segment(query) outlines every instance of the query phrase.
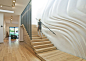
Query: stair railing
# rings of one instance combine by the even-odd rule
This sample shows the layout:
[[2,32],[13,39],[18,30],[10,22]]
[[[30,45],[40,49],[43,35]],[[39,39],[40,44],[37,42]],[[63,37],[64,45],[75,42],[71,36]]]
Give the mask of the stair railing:
[[[43,24],[43,22],[41,22],[48,30],[49,28],[49,31],[53,33],[55,36],[56,34],[56,33],[50,29],[50,28]],[[38,19],[36,18],[36,20],[40,20]]]

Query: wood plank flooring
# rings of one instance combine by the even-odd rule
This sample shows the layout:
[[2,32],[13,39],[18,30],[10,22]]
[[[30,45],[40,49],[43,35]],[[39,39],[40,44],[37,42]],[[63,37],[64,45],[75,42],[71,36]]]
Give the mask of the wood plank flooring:
[[27,47],[29,46],[27,45],[23,42],[19,42],[18,39],[12,39],[12,41],[9,37],[9,40],[4,40],[4,43],[0,44],[0,61],[41,61],[41,60],[29,51],[29,49],[24,46],[28,46]]

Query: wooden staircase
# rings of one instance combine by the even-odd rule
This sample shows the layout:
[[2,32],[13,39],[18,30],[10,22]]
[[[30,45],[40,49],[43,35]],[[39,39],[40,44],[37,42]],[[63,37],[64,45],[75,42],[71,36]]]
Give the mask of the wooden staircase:
[[32,37],[31,44],[32,42],[33,48],[34,48],[36,53],[41,53],[49,51],[56,50],[56,46],[55,48],[52,43],[44,36],[43,36],[42,40],[41,37],[35,36],[36,37]]
[[[24,34],[25,36],[24,36],[24,39],[26,43],[28,43],[28,46],[30,46],[33,50],[37,56],[38,57],[41,59],[41,61],[86,61],[86,60],[83,59],[75,56],[61,51],[63,51],[57,50],[57,48],[56,47],[54,47],[54,45],[51,43],[51,41],[49,41],[49,39],[45,35],[43,35],[43,38],[41,39],[42,38],[37,35],[37,27],[34,25],[32,26],[32,40],[29,40],[30,38],[29,38],[29,35],[27,35],[27,31],[25,29],[24,25],[23,25],[23,28],[24,28]],[[28,40],[27,40],[28,37]],[[27,36],[26,35],[27,35]],[[33,54],[34,54],[34,53]]]
[[41,37],[40,38],[37,34],[36,28],[37,29],[35,25],[31,28],[33,29],[32,32],[32,38],[31,43],[35,52],[39,58],[43,61],[86,61],[86,60],[83,59],[72,55],[61,51],[59,49],[58,51],[56,47],[54,47],[54,46],[51,42],[50,40],[49,42],[49,40],[44,34],[42,40]]
[[[43,36],[42,40],[40,36],[39,38],[38,36],[33,34],[32,36],[33,36],[31,41],[32,47],[33,45],[34,50],[40,59],[43,61],[86,61],[86,60],[83,59],[72,55],[61,51],[56,49],[56,47],[54,47],[54,45],[47,39],[48,38],[43,35]],[[41,57],[42,58],[40,58],[40,57]]]

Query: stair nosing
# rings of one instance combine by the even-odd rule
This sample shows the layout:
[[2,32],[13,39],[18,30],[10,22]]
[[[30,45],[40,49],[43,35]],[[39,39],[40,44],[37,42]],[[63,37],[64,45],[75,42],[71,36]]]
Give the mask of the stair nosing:
[[50,41],[39,41],[41,42],[38,41],[36,42],[32,42],[32,44],[35,43],[39,43],[48,42],[52,42]]
[[53,48],[57,48],[53,46],[53,47],[42,48],[40,49],[35,49],[36,51],[39,50],[37,51],[42,50]]
[[54,45],[51,43],[47,44],[39,45],[33,46],[36,47],[48,45]]

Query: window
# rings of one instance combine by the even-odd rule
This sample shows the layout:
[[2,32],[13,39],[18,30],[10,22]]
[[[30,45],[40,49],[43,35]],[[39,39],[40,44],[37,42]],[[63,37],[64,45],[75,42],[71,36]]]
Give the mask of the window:
[[9,36],[14,35],[16,35],[18,38],[19,33],[18,35],[18,27],[9,27],[9,34],[10,32]]

